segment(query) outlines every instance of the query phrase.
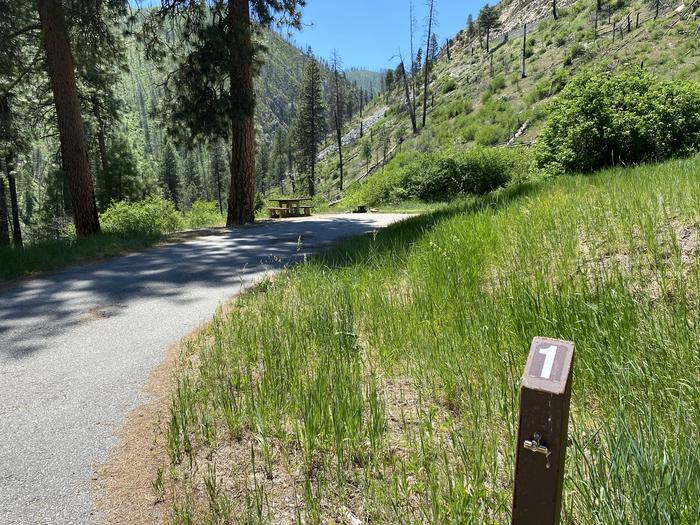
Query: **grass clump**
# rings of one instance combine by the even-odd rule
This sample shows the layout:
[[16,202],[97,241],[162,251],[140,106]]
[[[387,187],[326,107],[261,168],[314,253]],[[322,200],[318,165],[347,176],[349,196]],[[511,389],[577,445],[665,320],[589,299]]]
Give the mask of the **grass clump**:
[[[699,394],[700,256],[698,245],[699,158],[662,165],[611,171],[588,177],[561,177],[536,185],[513,187],[405,221],[375,235],[350,240],[239,299],[228,314],[219,316],[191,351],[193,364],[173,403],[173,414],[188,424],[173,442],[179,458],[168,471],[178,513],[185,507],[196,523],[213,521],[217,507],[209,505],[200,475],[216,463],[222,493],[241,522],[252,513],[261,523],[340,523],[347,508],[365,523],[508,523],[516,442],[519,380],[532,336],[541,335],[574,340],[577,346],[562,522],[588,525],[628,523],[695,524],[700,518]],[[249,501],[261,502],[252,512]],[[195,495],[193,502],[177,494]]]

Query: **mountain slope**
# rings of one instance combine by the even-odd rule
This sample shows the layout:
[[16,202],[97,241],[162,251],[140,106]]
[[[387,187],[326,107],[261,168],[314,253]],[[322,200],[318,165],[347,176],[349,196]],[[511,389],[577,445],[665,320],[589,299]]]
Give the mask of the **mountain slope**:
[[[412,135],[402,84],[396,85],[374,104],[390,106],[386,118],[377,124],[379,139],[371,138],[372,164],[383,159],[383,151],[431,151],[444,148],[468,149],[477,144],[489,146],[502,144],[527,145],[534,141],[544,121],[547,105],[578,71],[589,67],[613,69],[625,64],[642,64],[647,69],[664,77],[677,79],[698,78],[700,73],[700,41],[697,14],[681,3],[664,4],[659,17],[655,20],[653,6],[646,2],[617,1],[596,14],[595,3],[580,1],[559,2],[558,20],[551,16],[551,2],[540,0],[501,3],[501,21],[505,31],[492,37],[491,53],[487,53],[480,38],[463,30],[452,39],[449,52],[444,48],[431,71],[428,98],[427,126],[416,136]],[[367,166],[362,157],[363,143],[359,141],[346,152],[348,158],[357,160],[348,165],[349,180],[364,178]],[[418,81],[416,87],[417,110],[420,124],[423,103],[422,82]],[[527,38],[525,42],[525,75],[523,79],[523,22],[528,22]],[[331,185],[328,194],[339,194],[339,187]]]

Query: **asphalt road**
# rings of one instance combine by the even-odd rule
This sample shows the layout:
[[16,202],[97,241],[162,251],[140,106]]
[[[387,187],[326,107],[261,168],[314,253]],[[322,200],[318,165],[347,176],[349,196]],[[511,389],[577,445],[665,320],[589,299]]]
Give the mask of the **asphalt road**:
[[220,232],[186,242],[159,247],[101,263],[73,268],[28,281],[0,293],[0,524],[92,524],[101,521],[94,508],[90,485],[97,465],[103,462],[116,442],[115,434],[129,412],[139,404],[147,374],[163,359],[167,348],[208,320],[222,302],[303,255],[327,245],[341,237],[369,232],[404,218],[400,215],[365,214],[361,215],[328,215],[273,223],[245,229]]

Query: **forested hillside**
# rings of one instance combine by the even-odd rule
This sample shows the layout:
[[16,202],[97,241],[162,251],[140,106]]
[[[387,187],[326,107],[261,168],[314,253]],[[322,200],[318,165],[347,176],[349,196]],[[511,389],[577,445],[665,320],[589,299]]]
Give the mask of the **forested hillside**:
[[[171,59],[149,56],[149,42],[144,36],[151,11],[128,12],[119,1],[114,7],[86,15],[79,13],[68,3],[65,17],[70,37],[81,47],[72,49],[76,66],[77,86],[97,210],[101,213],[116,201],[136,202],[155,197],[167,200],[184,213],[197,201],[216,203],[218,214],[226,212],[230,182],[231,145],[221,138],[198,136],[174,114],[178,91],[172,87],[178,61],[194,45],[188,42],[183,16],[159,28],[149,38],[161,38],[165,49],[178,50]],[[8,61],[0,80],[3,135],[0,139],[3,152],[4,190],[2,197],[9,229],[23,233],[24,244],[45,240],[69,238],[73,235],[71,202],[45,60],[41,47],[40,27],[30,8],[8,20],[2,28],[4,52]],[[275,192],[295,192],[295,176],[299,178],[298,155],[299,145],[293,129],[303,88],[304,72],[309,60],[319,61],[321,102],[326,109],[336,104],[332,57],[318,58],[294,46],[282,28],[279,32],[261,25],[254,34],[258,64],[255,78],[256,172],[258,193],[265,195],[274,184]],[[338,58],[341,123],[355,115],[380,88],[371,88],[382,76],[365,71],[354,80],[347,77]],[[331,139],[327,133],[335,126],[334,113],[326,110],[318,147]],[[16,197],[16,206],[10,202],[9,182]],[[200,103],[194,97],[185,104],[196,108]]]

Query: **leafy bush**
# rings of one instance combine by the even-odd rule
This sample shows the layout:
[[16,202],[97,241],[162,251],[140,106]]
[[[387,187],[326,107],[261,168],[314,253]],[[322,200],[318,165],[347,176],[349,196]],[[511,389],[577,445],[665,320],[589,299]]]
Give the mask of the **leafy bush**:
[[449,93],[453,91],[457,88],[457,84],[455,80],[451,78],[445,82],[445,83],[442,88],[442,93],[445,94]]
[[214,201],[208,202],[200,201],[198,200],[193,203],[190,209],[185,216],[185,222],[188,228],[200,228],[223,224],[224,218],[219,210],[218,203]]
[[498,75],[492,79],[489,89],[494,92],[500,91],[500,90],[505,88],[506,86],[506,81],[504,76],[502,75]]
[[439,153],[428,153],[421,158],[406,171],[404,186],[409,196],[429,201],[441,200],[459,194],[461,187],[461,180],[459,167],[454,156]]
[[504,129],[497,125],[484,125],[477,129],[474,139],[478,145],[489,146],[495,145],[501,141],[505,134]]
[[122,234],[129,234],[136,233],[148,235],[159,235],[175,231],[184,227],[184,220],[172,202],[158,196],[151,196],[143,201],[132,203],[122,201],[113,203],[100,217],[104,231]]
[[467,194],[483,195],[506,185],[514,178],[522,179],[524,174],[529,168],[529,161],[526,153],[506,148],[490,148],[478,147],[463,154],[458,158],[457,162],[461,176],[461,192]]
[[254,208],[256,213],[262,211],[265,207],[265,200],[263,196],[259,193],[256,193],[255,197]]
[[466,152],[445,151],[434,153],[418,154],[414,152],[399,155],[382,171],[369,178],[360,185],[353,187],[345,201],[345,205],[393,203],[403,200],[420,199],[426,201],[448,200],[466,194],[485,194],[507,184],[514,178],[522,180],[529,169],[530,163],[526,153],[506,148],[494,148],[478,147]]
[[695,83],[663,80],[635,66],[616,73],[605,72],[601,73],[584,72],[576,77],[564,90],[553,106],[546,125],[541,134],[536,149],[536,162],[542,167],[556,164],[564,171],[591,171],[615,163],[635,163],[666,158],[691,152],[700,145],[700,86]]
[[460,115],[465,115],[471,113],[473,109],[470,100],[458,100],[452,102],[446,106],[446,110],[448,118],[452,119]]

